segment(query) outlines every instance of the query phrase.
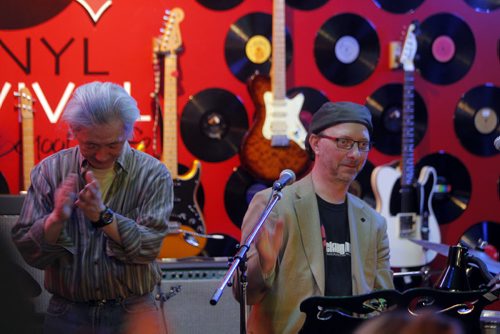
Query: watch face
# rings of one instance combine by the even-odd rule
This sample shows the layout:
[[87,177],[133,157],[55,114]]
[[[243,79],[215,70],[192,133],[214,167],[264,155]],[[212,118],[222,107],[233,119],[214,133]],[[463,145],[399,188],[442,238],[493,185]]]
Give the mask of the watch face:
[[110,224],[113,222],[114,214],[112,210],[107,207],[100,213],[100,215],[99,220],[95,222],[92,222],[93,226],[97,228],[99,228]]
[[111,209],[107,208],[101,213],[101,219],[102,223],[106,225],[112,223],[113,219],[113,212]]

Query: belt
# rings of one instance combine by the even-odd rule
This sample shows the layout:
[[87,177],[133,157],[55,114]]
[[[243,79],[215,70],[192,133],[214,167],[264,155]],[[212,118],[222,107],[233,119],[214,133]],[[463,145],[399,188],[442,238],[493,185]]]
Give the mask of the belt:
[[80,303],[86,304],[90,306],[95,306],[114,305],[121,304],[121,302],[126,298],[120,297],[119,298],[113,299],[106,299],[92,300],[81,302],[77,302]]

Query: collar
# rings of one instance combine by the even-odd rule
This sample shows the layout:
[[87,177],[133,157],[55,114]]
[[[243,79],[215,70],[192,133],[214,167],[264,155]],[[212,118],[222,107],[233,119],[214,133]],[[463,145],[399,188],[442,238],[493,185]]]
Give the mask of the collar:
[[[132,150],[128,142],[129,141],[125,141],[121,154],[115,162],[115,170],[122,170],[128,172],[130,165],[130,158]],[[78,152],[79,162],[79,173],[83,178],[85,173],[88,169],[89,164],[87,159],[81,154],[80,147],[76,146]]]

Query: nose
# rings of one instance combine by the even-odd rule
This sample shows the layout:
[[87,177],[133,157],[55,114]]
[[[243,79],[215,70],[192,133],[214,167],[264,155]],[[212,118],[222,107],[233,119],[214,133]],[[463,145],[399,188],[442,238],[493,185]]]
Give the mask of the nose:
[[97,150],[94,156],[95,159],[100,162],[106,162],[109,157],[109,155],[106,149],[107,148],[101,148]]
[[357,142],[355,142],[352,148],[348,151],[348,155],[356,156],[360,156],[361,155],[361,151],[359,149],[359,143]]

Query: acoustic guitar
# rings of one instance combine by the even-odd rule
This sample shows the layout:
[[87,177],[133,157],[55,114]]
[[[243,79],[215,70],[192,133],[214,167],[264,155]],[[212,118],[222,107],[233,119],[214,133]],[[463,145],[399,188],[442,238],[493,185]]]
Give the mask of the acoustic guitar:
[[[371,178],[372,186],[376,200],[376,209],[387,219],[387,230],[390,248],[390,261],[391,267],[399,268],[423,266],[429,263],[436,257],[437,252],[422,248],[408,239],[426,240],[439,243],[441,239],[440,230],[432,208],[432,198],[437,182],[437,174],[434,168],[430,166],[424,166],[421,170],[418,179],[415,183],[414,172],[414,139],[415,135],[414,114],[414,58],[417,50],[416,23],[412,23],[408,28],[402,50],[400,60],[404,70],[403,102],[402,119],[402,156],[399,168],[395,168],[391,166],[380,166],[374,169]],[[401,211],[395,216],[391,214],[390,206],[397,180],[400,179]]]
[[307,133],[299,118],[299,114],[304,102],[304,94],[299,94],[291,99],[286,97],[286,85],[285,6],[285,0],[273,0],[272,36],[272,73],[271,77],[259,74],[252,75],[248,83],[248,90],[255,106],[254,123],[244,137],[240,150],[240,159],[243,167],[253,176],[259,180],[271,182],[279,178],[281,171],[285,169],[291,169],[298,177],[307,170],[309,163],[308,155],[305,149],[305,140]]
[[[178,76],[177,55],[182,46],[182,40],[180,32],[180,23],[184,18],[184,11],[179,8],[175,8],[170,11],[166,11],[164,28],[160,37],[153,39],[153,49],[156,56],[163,56],[163,135],[161,160],[168,168],[172,176],[174,184],[174,206],[169,223],[169,232],[164,240],[159,254],[159,258],[179,258],[198,255],[206,245],[206,239],[195,234],[205,235],[205,225],[203,215],[197,200],[197,195],[200,187],[201,165],[198,160],[194,160],[191,169],[183,175],[179,175],[178,169],[177,132],[177,80]],[[159,90],[159,84],[157,84],[155,90]]]

